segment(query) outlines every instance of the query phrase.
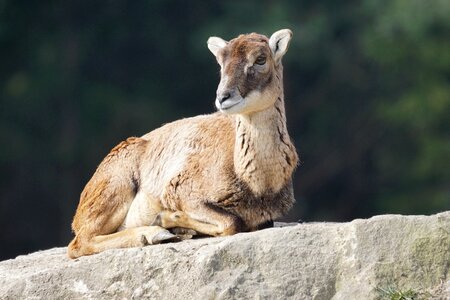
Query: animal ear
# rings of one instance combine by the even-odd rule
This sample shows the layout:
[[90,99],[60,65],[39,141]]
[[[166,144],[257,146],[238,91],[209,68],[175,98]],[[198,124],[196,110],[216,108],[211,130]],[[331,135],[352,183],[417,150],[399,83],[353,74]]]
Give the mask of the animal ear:
[[223,48],[228,44],[228,42],[218,37],[210,37],[207,42],[208,47],[210,51],[215,55],[213,56],[217,56],[218,51]]
[[289,44],[293,34],[291,30],[287,29],[282,29],[272,34],[269,41],[269,45],[271,49],[274,59],[276,63],[279,63],[284,54],[287,52]]

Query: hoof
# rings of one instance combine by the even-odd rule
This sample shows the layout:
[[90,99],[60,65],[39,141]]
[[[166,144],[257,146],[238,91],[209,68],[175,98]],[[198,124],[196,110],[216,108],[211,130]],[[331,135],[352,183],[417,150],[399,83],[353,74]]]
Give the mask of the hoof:
[[185,234],[178,234],[180,235],[176,235],[180,238],[181,241],[188,240],[193,238],[193,235]]
[[161,214],[158,214],[155,219],[151,225],[152,226],[158,226],[162,227],[162,219]]
[[187,228],[177,227],[175,227],[170,230],[173,234],[180,235],[188,235],[193,236],[198,234],[195,230]]
[[145,236],[146,235],[141,235],[141,242],[142,246],[146,246],[150,244]]
[[152,239],[152,244],[157,244],[171,242],[176,242],[180,241],[180,237],[171,233],[168,231],[162,231],[154,236]]

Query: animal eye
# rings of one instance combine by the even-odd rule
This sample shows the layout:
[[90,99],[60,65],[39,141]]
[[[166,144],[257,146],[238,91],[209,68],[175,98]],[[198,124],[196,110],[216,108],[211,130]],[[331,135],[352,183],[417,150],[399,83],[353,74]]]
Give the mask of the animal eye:
[[264,65],[266,62],[266,57],[264,56],[260,56],[256,59],[255,64],[261,65]]

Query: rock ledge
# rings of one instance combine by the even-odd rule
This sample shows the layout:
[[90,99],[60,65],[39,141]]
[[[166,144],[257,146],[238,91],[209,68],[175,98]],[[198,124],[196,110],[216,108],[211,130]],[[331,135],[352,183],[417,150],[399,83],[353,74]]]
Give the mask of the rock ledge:
[[364,220],[357,220],[347,223],[316,223],[274,228],[222,238],[208,238],[140,248],[111,250],[97,255],[71,260],[66,257],[66,248],[56,248],[31,254],[0,262],[0,299],[184,299],[377,299],[380,295],[380,288],[394,287],[403,290],[412,289],[431,299],[450,299],[450,210],[433,216],[415,216],[383,215]]

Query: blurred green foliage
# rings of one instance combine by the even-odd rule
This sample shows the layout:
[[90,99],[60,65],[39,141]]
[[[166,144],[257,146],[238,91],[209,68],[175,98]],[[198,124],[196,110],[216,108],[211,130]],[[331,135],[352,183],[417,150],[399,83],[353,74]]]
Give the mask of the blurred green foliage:
[[255,1],[13,1],[0,1],[0,138],[3,145],[0,149],[0,259],[46,247],[66,244],[71,237],[70,224],[81,190],[109,149],[128,136],[139,136],[162,124],[176,119],[214,111],[213,103],[219,78],[217,65],[206,47],[207,37],[214,35],[229,39],[239,34],[254,31],[268,35],[281,28],[292,28],[294,36],[290,49],[284,60],[286,101],[290,131],[303,161],[296,174],[294,182],[298,203],[287,219],[342,221],[384,213],[427,214],[450,209],[450,17],[450,2],[446,0],[336,1]]

